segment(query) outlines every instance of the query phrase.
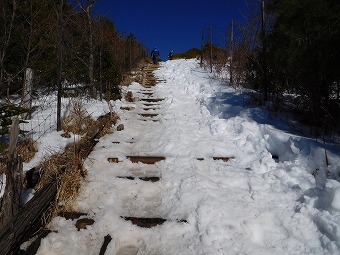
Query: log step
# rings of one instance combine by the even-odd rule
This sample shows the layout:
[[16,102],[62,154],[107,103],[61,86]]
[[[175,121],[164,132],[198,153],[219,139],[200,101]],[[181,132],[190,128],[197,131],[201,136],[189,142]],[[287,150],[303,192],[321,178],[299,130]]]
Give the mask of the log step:
[[117,163],[121,162],[121,160],[120,162],[118,158],[108,158],[107,160],[111,163]]
[[129,180],[133,180],[138,179],[143,181],[156,182],[160,180],[160,177],[153,177],[155,176],[147,177],[141,177],[125,176],[117,176],[117,178],[120,178]]
[[159,106],[159,104],[143,104],[143,105],[148,107],[149,106]]
[[148,102],[159,102],[164,100],[164,98],[142,98],[141,101]]
[[152,120],[145,119],[141,119],[141,121],[148,122],[146,121],[159,122],[159,120],[154,120],[150,119]]
[[229,160],[235,158],[233,157],[213,157],[213,160],[221,160],[225,162],[228,162]]
[[135,109],[134,107],[120,107],[121,110],[124,110],[131,111]]
[[143,110],[147,111],[152,110],[157,110],[161,108],[143,108]]
[[[130,217],[126,217],[122,216],[120,217],[127,221],[129,221],[133,222],[131,223],[140,227],[146,228],[150,228],[159,225],[161,225],[168,220],[161,218],[146,218]],[[176,220],[177,222],[182,223],[189,223],[185,220]]]
[[138,115],[141,115],[139,116],[146,117],[151,117],[152,118],[157,116],[160,114],[150,114],[142,113]]
[[[213,157],[213,160],[221,160],[225,162],[228,162],[229,160],[235,158],[231,156],[232,157]],[[201,161],[205,160],[203,159],[205,158],[196,158],[196,160]]]
[[151,164],[155,164],[155,163],[160,161],[165,160],[165,157],[159,156],[127,156],[128,160],[129,158],[132,163],[138,163]]

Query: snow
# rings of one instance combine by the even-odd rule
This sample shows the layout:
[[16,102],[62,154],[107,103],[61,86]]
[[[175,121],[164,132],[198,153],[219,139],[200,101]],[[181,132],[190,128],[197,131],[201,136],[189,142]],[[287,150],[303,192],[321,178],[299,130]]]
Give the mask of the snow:
[[[56,94],[45,96],[40,96],[39,100],[35,101],[33,106],[39,109],[33,113],[31,120],[27,120],[26,123],[20,124],[20,129],[27,131],[34,141],[37,141],[37,152],[34,158],[29,162],[23,164],[24,171],[27,171],[36,166],[43,160],[52,154],[62,152],[68,144],[78,141],[82,137],[70,133],[70,138],[61,137],[62,131],[58,132],[56,131],[56,120],[57,98]],[[74,98],[62,98],[61,116],[63,117],[69,114],[73,104],[75,101],[85,109],[87,109],[87,114],[91,116],[93,119],[97,119],[99,116],[103,115],[109,111],[109,104],[97,100],[80,98],[75,100]]]
[[[154,90],[153,98],[165,98],[160,103],[153,103],[155,110],[149,109],[146,113],[159,113],[153,118],[139,116],[144,112],[142,102],[128,103],[123,100],[116,102],[114,106],[120,117],[120,123],[124,124],[124,130],[102,137],[84,164],[88,172],[87,180],[82,183],[80,195],[75,202],[75,210],[86,213],[96,221],[93,225],[79,231],[74,225],[77,220],[67,220],[61,217],[55,217],[48,226],[53,232],[43,239],[37,254],[98,254],[105,236],[109,234],[112,238],[105,254],[262,254],[340,254],[340,151],[338,145],[317,142],[310,138],[297,135],[282,120],[271,118],[265,108],[245,106],[248,96],[246,92],[236,90],[213,78],[210,73],[200,69],[196,60],[174,60],[162,63],[160,68],[153,73],[161,80],[153,89],[146,89],[134,82],[128,88],[136,96],[143,97],[141,90]],[[168,220],[163,224],[149,229],[136,226],[119,216],[140,217],[161,217]],[[127,159],[127,155],[165,156],[165,160],[152,165],[132,163]],[[41,148],[62,147],[67,143],[56,133],[51,133],[46,140],[41,140]],[[118,176],[160,176],[160,182],[145,182],[139,179],[131,180],[116,178]],[[96,113],[106,111],[109,106],[97,102],[87,111]],[[134,111],[123,111],[119,109],[120,105],[137,107]],[[212,159],[226,156],[233,157],[227,162]],[[108,157],[118,157],[119,163],[108,163]],[[327,167],[325,160],[325,150],[330,163]],[[272,155],[277,155],[278,159],[273,159]]]

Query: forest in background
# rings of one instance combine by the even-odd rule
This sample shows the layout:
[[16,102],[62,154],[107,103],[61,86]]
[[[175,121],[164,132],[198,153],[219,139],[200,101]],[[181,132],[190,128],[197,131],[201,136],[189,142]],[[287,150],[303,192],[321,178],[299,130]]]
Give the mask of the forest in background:
[[249,12],[244,14],[244,21],[232,20],[227,29],[210,26],[202,31],[202,45],[201,49],[204,66],[219,76],[223,76],[227,66],[228,80],[232,86],[248,88],[258,91],[261,95],[257,99],[259,104],[264,104],[271,101],[270,110],[275,112],[290,111],[297,115],[300,121],[315,127],[311,132],[316,137],[340,132],[340,15],[340,1],[330,0],[257,0],[249,3]]
[[[257,0],[248,3],[248,13],[244,13],[244,21],[231,21],[226,30],[210,26],[203,30],[201,51],[205,66],[213,68],[218,75],[228,66],[229,81],[232,86],[240,86],[258,91],[261,95],[257,100],[260,105],[271,101],[271,111],[292,111],[298,115],[301,121],[317,127],[312,134],[320,137],[321,133],[340,132],[340,52],[337,48],[340,44],[340,4],[334,0]],[[60,95],[67,89],[67,85],[78,84],[86,84],[80,91],[94,98],[98,96],[108,99],[118,99],[120,95],[118,84],[122,81],[124,74],[129,71],[148,55],[147,49],[131,34],[120,34],[112,21],[106,18],[92,13],[97,0],[75,0],[71,1],[33,0],[29,1],[3,0],[0,12],[0,92],[3,100],[13,95],[24,95],[22,89],[26,79],[26,69],[32,69],[34,74],[34,89],[58,90]],[[6,113],[7,105],[1,105],[1,111]],[[197,51],[191,51],[190,58],[198,55]]]
[[70,84],[86,84],[91,97],[96,97],[96,92],[100,91],[109,98],[112,91],[116,91],[118,85],[122,79],[124,73],[130,70],[147,55],[147,50],[142,43],[137,40],[133,34],[120,34],[112,21],[105,17],[93,15],[92,10],[97,1],[79,0],[72,1],[60,0],[32,0],[28,1],[10,0],[2,0],[0,15],[0,92],[2,97],[16,93],[20,94],[25,78],[25,71],[28,67],[34,71],[34,84],[35,88],[57,89],[58,83],[66,81]]

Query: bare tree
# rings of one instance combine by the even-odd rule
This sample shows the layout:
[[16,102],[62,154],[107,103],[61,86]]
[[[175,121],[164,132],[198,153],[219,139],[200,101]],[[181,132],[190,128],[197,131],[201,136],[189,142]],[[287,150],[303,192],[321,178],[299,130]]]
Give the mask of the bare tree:
[[4,20],[3,20],[1,25],[3,29],[2,35],[0,35],[0,84],[1,89],[4,87],[3,84],[4,83],[5,67],[4,63],[7,52],[7,49],[9,45],[11,38],[12,32],[14,25],[14,21],[16,16],[17,4],[16,0],[12,0],[12,8],[9,20],[7,23],[6,16],[5,14],[9,11],[6,8],[9,6],[4,3],[2,3],[2,11]]
[[64,20],[63,18],[64,0],[60,0],[59,4],[58,17],[58,60],[57,81],[58,90],[57,101],[57,131],[61,131],[61,104],[62,84],[62,79],[63,59],[64,52],[63,41]]
[[96,99],[97,93],[96,88],[94,82],[94,50],[93,35],[92,14],[92,10],[96,1],[97,0],[74,0],[78,6],[84,13],[86,15],[88,26],[88,33],[89,53],[88,71],[89,79],[89,84],[91,91],[91,96]]

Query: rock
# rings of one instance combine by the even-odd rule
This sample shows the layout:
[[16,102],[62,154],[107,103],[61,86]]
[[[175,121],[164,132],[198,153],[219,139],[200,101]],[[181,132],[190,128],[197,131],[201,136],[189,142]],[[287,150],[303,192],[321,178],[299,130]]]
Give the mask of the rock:
[[124,130],[124,125],[123,124],[119,124],[117,127],[117,131],[121,131]]
[[71,138],[71,135],[68,133],[64,133],[60,135],[63,137],[66,138]]

